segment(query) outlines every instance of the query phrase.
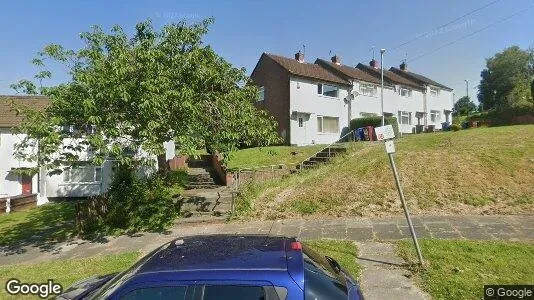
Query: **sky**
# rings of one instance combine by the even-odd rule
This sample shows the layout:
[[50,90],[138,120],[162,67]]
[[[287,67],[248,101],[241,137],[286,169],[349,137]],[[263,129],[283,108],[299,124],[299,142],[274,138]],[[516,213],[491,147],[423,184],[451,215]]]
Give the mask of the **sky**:
[[[110,0],[30,1],[0,1],[0,94],[15,94],[9,85],[23,79],[32,79],[37,70],[30,62],[46,44],[55,43],[70,49],[78,49],[84,46],[78,34],[90,29],[90,25],[100,25],[107,30],[117,23],[130,33],[137,22],[151,19],[156,27],[182,20],[197,22],[212,16],[215,20],[203,42],[213,47],[218,54],[237,67],[245,67],[249,76],[263,51],[289,57],[299,50],[305,50],[305,60],[312,63],[317,58],[328,59],[335,54],[341,57],[343,64],[354,66],[359,62],[368,63],[373,57],[380,58],[379,49],[385,48],[384,67],[397,66],[406,58],[409,70],[425,75],[454,89],[457,99],[466,94],[465,80],[469,80],[469,94],[473,97],[487,58],[513,44],[525,49],[534,46],[534,0],[465,0],[431,1],[420,0],[378,1],[251,0],[183,1],[114,1]],[[53,67],[53,79],[43,84],[52,85],[69,80],[65,69]],[[479,10],[447,26],[441,26],[477,9]],[[513,15],[528,8],[525,12]]]

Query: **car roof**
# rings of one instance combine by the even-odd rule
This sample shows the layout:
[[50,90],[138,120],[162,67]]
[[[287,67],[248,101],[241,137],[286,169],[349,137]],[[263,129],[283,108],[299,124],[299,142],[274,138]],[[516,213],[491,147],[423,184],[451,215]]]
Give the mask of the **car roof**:
[[207,270],[212,271],[239,270],[287,270],[286,246],[292,239],[285,237],[276,237],[257,235],[207,235],[186,237],[174,240],[162,246],[156,251],[142,264],[138,267],[135,273],[139,275],[143,273],[164,272],[197,271]]

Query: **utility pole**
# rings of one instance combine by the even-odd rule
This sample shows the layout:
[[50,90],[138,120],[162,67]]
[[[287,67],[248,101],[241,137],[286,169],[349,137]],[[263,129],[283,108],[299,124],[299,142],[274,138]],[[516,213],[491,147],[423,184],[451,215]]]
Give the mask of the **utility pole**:
[[384,101],[383,97],[384,89],[384,79],[383,60],[383,56],[386,50],[387,49],[382,49],[380,50],[381,58],[380,64],[381,66],[381,104],[382,126],[386,125],[385,124],[384,109]]
[[468,80],[464,80],[466,84],[466,95],[468,99],[469,97],[469,82]]

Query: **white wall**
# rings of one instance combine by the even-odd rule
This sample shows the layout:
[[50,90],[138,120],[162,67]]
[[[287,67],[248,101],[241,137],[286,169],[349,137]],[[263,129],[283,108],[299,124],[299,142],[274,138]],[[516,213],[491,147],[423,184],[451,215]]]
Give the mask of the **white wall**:
[[[295,145],[320,144],[328,144],[337,141],[345,131],[348,126],[348,106],[343,99],[348,95],[348,88],[340,86],[340,89],[336,98],[321,95],[317,93],[317,84],[320,83],[334,85],[329,83],[292,77],[290,80],[290,109],[288,113],[290,114],[290,143]],[[335,133],[318,133],[317,116],[335,117],[339,118],[339,131]],[[298,119],[298,115],[292,112],[299,112],[304,120],[304,127],[299,129]]]
[[[433,96],[430,92],[430,86],[427,89],[427,97],[428,119],[428,125],[435,125],[435,129],[442,129],[442,123],[446,121],[445,110],[452,111],[453,105],[453,95],[452,91],[445,90],[441,88],[438,96]],[[435,110],[440,112],[440,118],[433,122],[432,121],[430,115],[431,110]],[[452,114],[449,115],[449,123],[453,124],[452,123]]]
[[[417,123],[416,112],[423,112],[423,95],[422,91],[411,89],[412,91],[411,97],[404,97],[399,94],[399,85],[392,87],[384,87],[384,112],[393,114],[398,120],[398,111],[407,111],[412,113],[412,124],[399,124],[399,130],[404,133],[411,133]],[[362,117],[362,113],[373,113],[380,117],[381,114],[381,89],[380,85],[375,85],[377,88],[376,95],[372,96],[368,96],[361,94],[360,87],[361,82],[355,80],[354,85],[354,89],[360,93],[353,101],[352,108],[352,119]],[[420,124],[424,124],[422,118]]]
[[[15,168],[32,167],[36,166],[36,164],[16,159],[13,154],[14,145],[23,139],[24,135],[12,135],[10,129],[6,128],[0,128],[0,196],[4,195],[11,196],[20,195],[22,191],[21,177],[10,171]],[[32,192],[36,193],[38,189],[37,184],[37,177],[35,174],[32,179]]]
[[[50,175],[44,169],[39,172],[39,176],[37,174],[32,177],[32,193],[40,193],[38,200],[38,204],[46,203],[48,197],[84,197],[96,195],[106,192],[112,180],[113,166],[113,161],[106,161],[102,166],[102,180],[91,182],[64,182],[64,174]],[[14,146],[24,138],[24,135],[13,135],[8,128],[0,128],[0,197],[5,195],[10,196],[20,195],[22,191],[21,177],[10,172],[13,168],[30,167],[35,167],[37,163],[33,163],[17,160],[14,156]],[[143,167],[139,170],[139,176],[147,176],[152,173],[157,169],[157,161],[155,157],[152,157],[153,164],[149,166]],[[165,146],[167,151],[166,156],[168,157],[175,152],[170,150],[174,147],[174,143],[167,143]],[[80,160],[86,160],[91,157],[86,151],[82,151],[80,154]],[[143,152],[138,155],[148,157],[146,153]],[[73,143],[74,141],[68,140],[64,143]],[[39,177],[42,178],[39,184]]]

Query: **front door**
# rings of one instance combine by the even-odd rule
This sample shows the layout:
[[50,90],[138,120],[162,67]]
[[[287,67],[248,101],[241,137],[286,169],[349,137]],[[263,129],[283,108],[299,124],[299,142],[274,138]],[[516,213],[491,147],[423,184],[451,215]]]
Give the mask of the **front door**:
[[22,193],[23,195],[27,195],[32,194],[32,177],[28,175],[22,175],[21,178],[22,189]]
[[309,115],[302,113],[297,113],[296,116],[297,124],[296,128],[296,132],[294,134],[294,143],[299,145],[311,143],[307,139],[307,125],[309,117]]

